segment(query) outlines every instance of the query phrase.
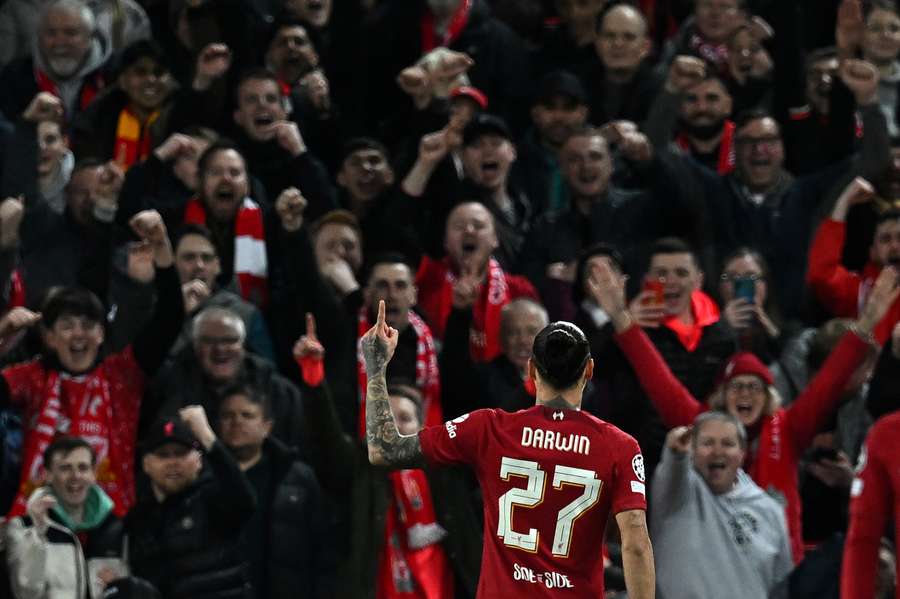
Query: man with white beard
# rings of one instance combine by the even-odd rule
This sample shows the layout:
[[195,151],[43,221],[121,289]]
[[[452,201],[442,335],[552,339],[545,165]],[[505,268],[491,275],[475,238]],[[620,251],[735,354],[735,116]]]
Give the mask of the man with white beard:
[[49,106],[47,118],[61,118],[67,123],[90,103],[104,85],[101,71],[112,53],[109,41],[99,34],[93,12],[82,0],[56,0],[46,5],[41,15],[32,55],[12,62],[0,73],[0,88],[5,92],[0,98],[0,111],[12,119],[20,115],[39,92],[48,92],[60,100],[60,106]]

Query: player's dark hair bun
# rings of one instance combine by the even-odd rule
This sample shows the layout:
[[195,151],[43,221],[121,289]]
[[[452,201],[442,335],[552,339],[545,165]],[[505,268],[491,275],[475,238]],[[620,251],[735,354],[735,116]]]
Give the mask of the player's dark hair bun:
[[558,321],[548,325],[536,336],[533,347],[533,360],[543,379],[556,389],[566,389],[577,383],[590,356],[589,344],[583,332],[571,322]]

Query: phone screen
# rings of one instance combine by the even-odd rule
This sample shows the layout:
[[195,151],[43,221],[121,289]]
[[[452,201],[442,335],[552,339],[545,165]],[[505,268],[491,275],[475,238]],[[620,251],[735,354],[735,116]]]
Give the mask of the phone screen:
[[733,279],[733,289],[735,298],[744,299],[750,303],[755,303],[756,287],[756,279],[749,277],[740,277]]

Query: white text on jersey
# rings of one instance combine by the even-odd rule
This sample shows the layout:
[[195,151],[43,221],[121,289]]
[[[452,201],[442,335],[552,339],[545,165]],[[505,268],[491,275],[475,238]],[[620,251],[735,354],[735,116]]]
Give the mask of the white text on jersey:
[[524,447],[530,447],[578,453],[586,455],[590,452],[590,441],[587,436],[571,433],[564,436],[563,434],[555,431],[542,429],[535,429],[525,426],[522,431],[521,445]]

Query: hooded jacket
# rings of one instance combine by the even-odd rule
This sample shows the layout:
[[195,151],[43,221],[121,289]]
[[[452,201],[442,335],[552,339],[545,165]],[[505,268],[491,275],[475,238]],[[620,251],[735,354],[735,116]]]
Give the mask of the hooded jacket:
[[700,474],[693,469],[689,454],[677,454],[666,448],[654,476],[654,492],[651,496],[651,533],[653,537],[659,598],[664,599],[714,599],[724,597],[736,599],[757,599],[769,596],[771,592],[790,572],[793,565],[783,509],[741,470],[737,470],[737,479],[733,489],[721,495],[714,495]]
[[[83,521],[77,524],[71,521],[66,512],[57,504],[48,512],[49,524],[46,532],[40,532],[29,516],[17,517],[10,521],[7,531],[7,558],[13,591],[16,599],[83,599],[100,597],[103,591],[94,581],[97,577],[90,574],[100,567],[110,568],[123,575],[128,573],[123,558],[123,544],[122,523],[113,513],[113,501],[95,484],[90,489],[85,503]],[[33,493],[30,501],[52,493],[51,489],[43,487]],[[98,560],[95,566],[91,565],[93,560]]]

